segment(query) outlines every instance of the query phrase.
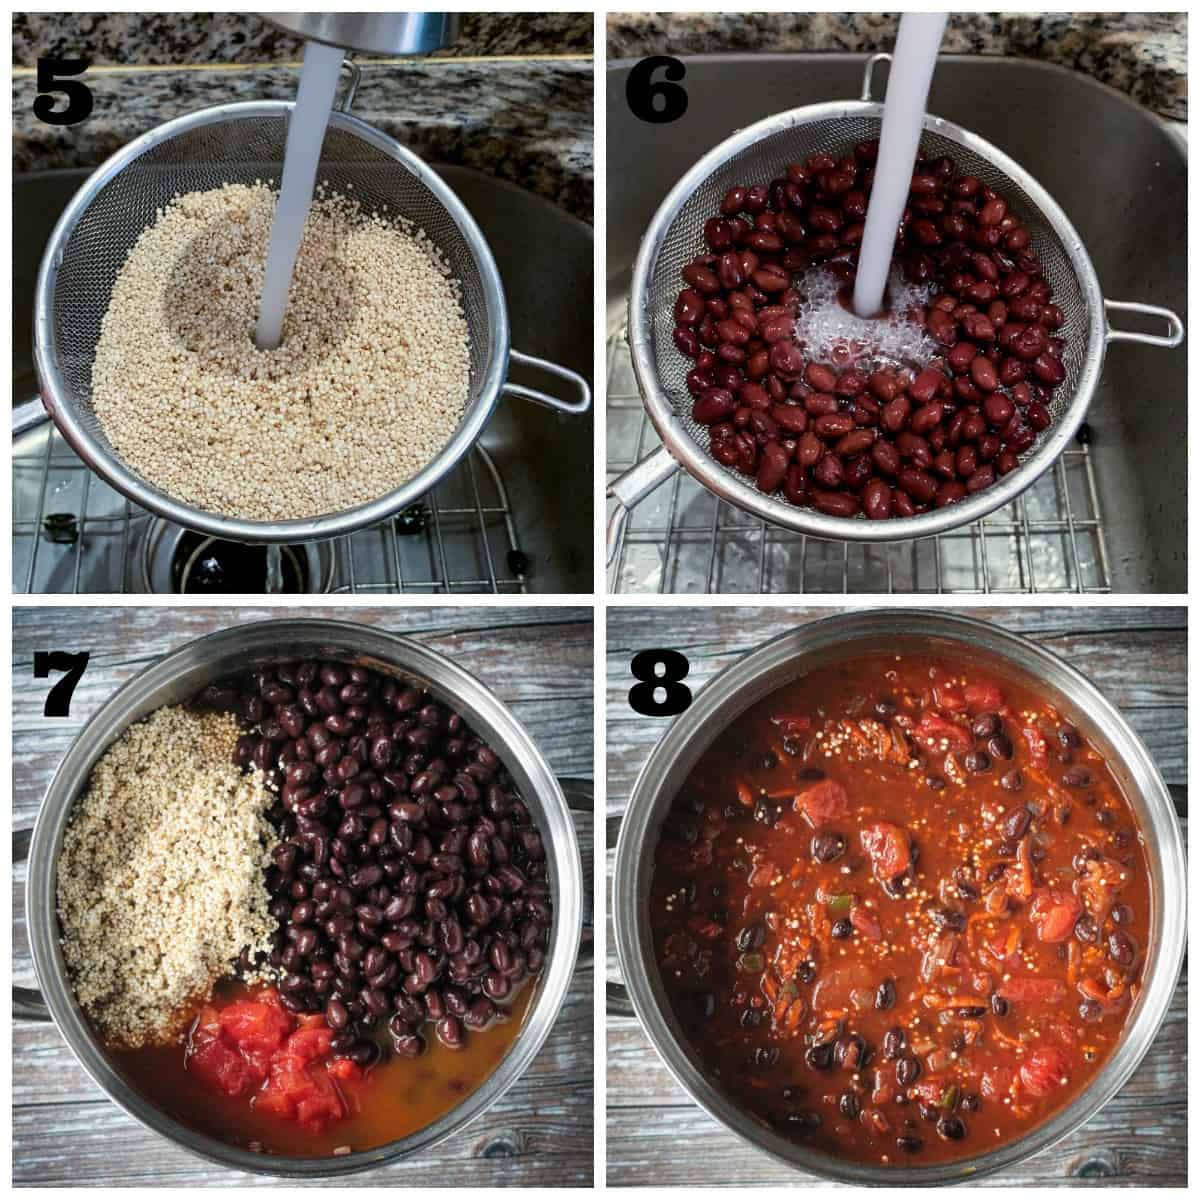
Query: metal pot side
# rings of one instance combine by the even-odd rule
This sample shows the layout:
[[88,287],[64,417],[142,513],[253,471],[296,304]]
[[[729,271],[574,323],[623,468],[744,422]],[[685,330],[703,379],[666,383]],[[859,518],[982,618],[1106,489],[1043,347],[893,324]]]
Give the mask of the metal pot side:
[[[108,1097],[144,1125],[192,1153],[221,1165],[266,1175],[311,1179],[348,1175],[409,1157],[454,1135],[498,1100],[527,1068],[547,1038],[565,998],[572,977],[582,925],[583,879],[580,855],[569,811],[556,777],[527,733],[490,689],[447,658],[414,641],[360,624],[324,620],[282,619],[232,627],[190,642],[155,662],[120,688],[80,731],[52,779],[36,823],[30,851],[26,899],[30,941],[38,978],[53,1019],[81,1065]],[[425,1128],[387,1145],[338,1157],[306,1158],[266,1155],[231,1146],[187,1128],[149,1103],[126,1082],[97,1042],[69,986],[57,931],[56,866],[71,808],[101,754],[128,726],[160,707],[189,699],[214,678],[261,664],[303,657],[328,657],[411,678],[463,712],[469,724],[495,748],[529,805],[547,846],[554,910],[550,947],[534,1000],[513,1046],[488,1079],[462,1103]]]
[[[1144,744],[1113,705],[1084,676],[1043,647],[982,620],[916,610],[850,611],[805,624],[750,652],[708,683],[685,714],[676,719],[650,756],[635,782],[618,842],[613,881],[613,915],[619,962],[632,1003],[655,1049],[675,1079],[706,1112],[739,1137],[794,1168],[843,1183],[894,1186],[945,1184],[979,1178],[1030,1158],[1071,1133],[1102,1108],[1125,1083],[1151,1045],[1167,1013],[1185,951],[1186,867],[1183,844],[1170,796]],[[659,828],[681,784],[715,736],[738,715],[791,680],[820,665],[868,651],[912,649],[935,652],[939,647],[983,661],[990,670],[1031,681],[1054,702],[1102,752],[1140,822],[1151,878],[1152,904],[1149,951],[1142,992],[1131,1013],[1124,1038],[1089,1088],[1020,1139],[973,1158],[925,1167],[888,1168],[836,1158],[787,1139],[739,1107],[711,1082],[677,1027],[659,977],[648,923],[648,895]]]

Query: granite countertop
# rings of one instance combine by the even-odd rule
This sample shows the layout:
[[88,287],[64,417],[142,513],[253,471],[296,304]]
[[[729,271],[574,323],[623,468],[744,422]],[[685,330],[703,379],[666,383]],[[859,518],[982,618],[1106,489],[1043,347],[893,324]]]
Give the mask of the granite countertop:
[[[84,47],[93,65],[260,64],[299,60],[302,43],[250,13],[114,13],[110,12],[26,13],[13,13],[13,66],[33,68],[39,55],[77,56]],[[593,51],[593,17],[591,12],[462,13],[462,30],[455,43],[438,52],[438,56],[532,56],[558,54],[590,55]]]
[[[364,63],[353,114],[383,130],[427,160],[469,166],[514,183],[547,198],[583,220],[593,220],[593,71],[591,58],[566,56],[538,59],[445,58]],[[93,68],[85,78],[95,97],[94,112],[82,123],[65,129],[40,122],[31,111],[32,72],[13,71],[14,172],[95,166],[138,135],[170,119],[214,104],[253,99],[294,99],[300,72],[294,65]]]
[[[1177,121],[1187,120],[1187,14],[1181,13],[960,13],[952,15],[943,44],[944,52],[1034,58],[1080,70],[1121,91],[1165,117]],[[616,13],[608,15],[608,54],[610,59],[640,58],[653,53],[687,55],[729,52],[874,52],[893,48],[898,15],[871,13]]]

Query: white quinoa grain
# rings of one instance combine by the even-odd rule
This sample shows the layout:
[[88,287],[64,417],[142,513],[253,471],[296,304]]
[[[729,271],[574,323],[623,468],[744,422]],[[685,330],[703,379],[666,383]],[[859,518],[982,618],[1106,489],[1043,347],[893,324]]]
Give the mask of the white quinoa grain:
[[407,221],[361,210],[355,200],[318,188],[298,257],[279,349],[259,351],[254,336],[276,193],[265,184],[226,186],[176,197],[139,238],[119,272],[103,322],[92,371],[92,405],[105,434],[125,463],[167,494],[210,512],[257,521],[309,518],[363,504],[395,489],[438,456],[465,412],[470,373],[468,331],[457,284],[430,239]]
[[276,835],[263,815],[274,801],[259,773],[244,774],[232,763],[239,730],[234,717],[167,706],[127,730],[98,760],[85,791],[75,802],[58,863],[57,897],[63,954],[78,1002],[108,1041],[133,1046],[165,1040],[176,1032],[186,1002],[206,993],[244,948],[269,953],[276,923],[269,915],[264,873]]

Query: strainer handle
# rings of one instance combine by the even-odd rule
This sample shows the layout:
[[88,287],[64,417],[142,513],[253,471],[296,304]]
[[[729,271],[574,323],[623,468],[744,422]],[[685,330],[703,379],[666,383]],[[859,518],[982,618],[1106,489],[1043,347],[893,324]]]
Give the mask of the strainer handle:
[[650,454],[609,484],[606,495],[617,502],[609,518],[606,533],[606,563],[611,566],[620,545],[629,511],[679,469],[679,464],[661,444]]
[[892,54],[888,52],[883,52],[872,55],[867,61],[864,68],[863,83],[860,98],[862,102],[874,102],[872,91],[873,74],[876,66],[881,62],[892,62]]
[[565,400],[541,391],[508,381],[504,383],[503,392],[520,397],[567,414],[582,414],[590,409],[592,398],[591,387],[587,380],[578,373],[556,363],[512,349],[510,353],[510,361],[533,367],[557,376],[573,386],[580,393],[577,400]]
[[1179,346],[1184,339],[1184,327],[1180,318],[1172,311],[1162,307],[1135,302],[1121,302],[1105,299],[1104,303],[1106,314],[1129,312],[1160,317],[1168,323],[1168,334],[1154,334],[1114,329],[1110,321],[1105,335],[1108,342],[1130,342],[1159,347],[1172,348]]

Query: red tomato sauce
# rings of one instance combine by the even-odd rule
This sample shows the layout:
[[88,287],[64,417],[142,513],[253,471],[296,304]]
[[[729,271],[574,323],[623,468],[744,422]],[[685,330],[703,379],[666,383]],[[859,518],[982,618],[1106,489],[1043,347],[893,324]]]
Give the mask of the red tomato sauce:
[[705,751],[671,807],[656,852],[649,910],[660,973],[676,1018],[707,1073],[735,1101],[785,1135],[840,1157],[881,1164],[920,1164],[968,1157],[1010,1142],[1047,1119],[1088,1085],[1114,1050],[1140,988],[1152,906],[1145,850],[1136,819],[1099,751],[1030,686],[945,657],[879,654],[816,670],[748,710]]

